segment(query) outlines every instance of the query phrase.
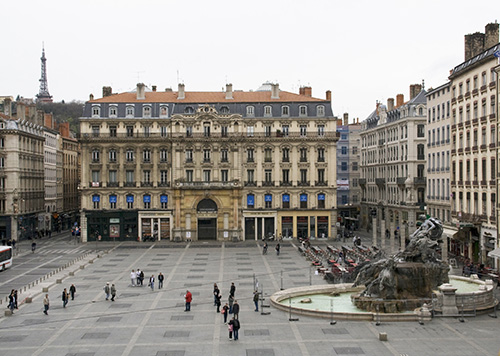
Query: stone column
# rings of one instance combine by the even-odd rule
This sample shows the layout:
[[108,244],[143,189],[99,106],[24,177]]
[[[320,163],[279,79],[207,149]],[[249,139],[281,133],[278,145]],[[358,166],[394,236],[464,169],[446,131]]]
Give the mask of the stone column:
[[85,212],[81,211],[80,214],[80,225],[81,229],[80,230],[81,237],[81,242],[86,242],[88,241],[87,236],[88,232],[87,225],[87,220]]
[[381,241],[380,248],[383,250],[385,250],[385,242],[386,238],[385,236],[386,224],[385,220],[381,220]]
[[376,217],[372,217],[372,234],[373,238],[372,245],[374,246],[378,246],[377,243],[377,221]]
[[456,297],[455,293],[457,289],[450,284],[444,284],[438,287],[438,288],[442,294],[443,298],[442,311],[442,316],[454,316],[458,315],[458,309],[456,303]]

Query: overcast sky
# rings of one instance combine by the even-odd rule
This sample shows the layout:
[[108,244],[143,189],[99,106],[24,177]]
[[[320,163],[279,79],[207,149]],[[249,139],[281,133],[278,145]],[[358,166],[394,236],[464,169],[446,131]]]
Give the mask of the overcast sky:
[[1,1],[3,45],[0,60],[0,95],[34,97],[39,91],[41,44],[45,45],[49,90],[55,101],[88,100],[89,93],[101,98],[103,86],[111,86],[114,92],[131,91],[138,82],[158,86],[158,91],[170,87],[177,91],[178,81],[184,82],[187,91],[219,91],[231,82],[235,90],[255,90],[265,81],[279,82],[281,90],[298,92],[300,86],[311,86],[314,97],[325,98],[325,91],[331,90],[334,115],[346,113],[363,121],[374,108],[377,100],[383,102],[401,92],[407,99],[410,84],[425,82],[426,88],[438,86],[446,82],[450,69],[464,61],[464,34],[483,31],[486,24],[500,19],[500,1],[426,0],[415,1],[397,0],[309,0],[255,0],[249,1],[227,0],[119,0],[45,0]]

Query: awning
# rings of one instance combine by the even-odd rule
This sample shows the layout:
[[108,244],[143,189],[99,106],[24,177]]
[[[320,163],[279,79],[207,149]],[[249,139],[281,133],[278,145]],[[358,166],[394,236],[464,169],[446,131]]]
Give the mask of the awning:
[[490,257],[500,258],[500,248],[497,248],[491,251],[487,254],[489,258]]
[[457,234],[458,231],[446,228],[443,228],[443,234],[449,236],[447,237],[452,237],[456,234]]

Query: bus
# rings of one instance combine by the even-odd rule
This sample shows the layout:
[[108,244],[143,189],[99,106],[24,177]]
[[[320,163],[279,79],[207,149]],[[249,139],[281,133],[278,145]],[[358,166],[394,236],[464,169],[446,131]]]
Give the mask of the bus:
[[1,246],[0,249],[0,271],[3,271],[8,268],[12,266],[12,258],[13,254],[12,247],[10,246]]

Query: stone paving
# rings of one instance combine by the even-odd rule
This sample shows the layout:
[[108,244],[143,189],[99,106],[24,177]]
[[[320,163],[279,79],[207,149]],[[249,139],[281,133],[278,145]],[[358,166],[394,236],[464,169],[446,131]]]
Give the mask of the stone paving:
[[[424,325],[413,322],[382,323],[378,326],[370,322],[339,322],[331,326],[328,319],[317,319],[299,316],[297,321],[289,321],[289,314],[272,308],[264,308],[265,315],[254,311],[252,296],[255,276],[266,297],[280,289],[303,285],[324,283],[320,276],[313,275],[308,263],[297,251],[293,243],[284,241],[281,256],[276,256],[271,241],[268,255],[262,255],[260,247],[255,242],[223,243],[210,242],[185,244],[118,244],[107,253],[80,268],[75,264],[74,276],[65,276],[61,284],[53,284],[50,289],[51,306],[47,317],[42,312],[42,292],[34,296],[33,303],[21,305],[14,315],[0,318],[0,352],[1,356],[46,355],[50,356],[147,355],[187,356],[192,355],[293,356],[342,355],[500,355],[499,320],[483,315],[466,319],[463,324],[456,319],[435,318]],[[231,281],[236,284],[236,298],[241,306],[240,319],[242,324],[239,341],[229,341],[227,327],[213,305],[213,284],[218,283],[224,303],[227,299]],[[76,298],[63,308],[60,296],[63,288],[68,288],[73,282],[77,288]],[[131,287],[130,270],[138,268],[145,271],[144,287]],[[153,291],[146,285],[151,274],[157,275],[159,271],[165,275],[164,287]],[[103,289],[106,282],[115,283],[119,293],[115,302],[105,300]],[[188,288],[193,294],[192,312],[184,312],[184,294]],[[387,333],[388,341],[379,341],[379,332]]]

